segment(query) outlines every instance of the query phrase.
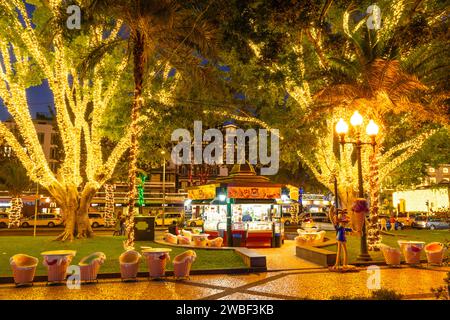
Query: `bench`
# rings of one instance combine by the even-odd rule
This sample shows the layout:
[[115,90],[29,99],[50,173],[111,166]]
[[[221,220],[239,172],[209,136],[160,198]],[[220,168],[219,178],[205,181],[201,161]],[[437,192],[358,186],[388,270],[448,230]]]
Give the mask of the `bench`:
[[325,267],[335,264],[336,258],[336,253],[325,249],[308,246],[296,246],[296,256],[303,259]]
[[259,254],[256,252],[252,250],[245,248],[235,248],[235,252],[241,256],[243,258],[244,262],[248,267],[253,268],[262,268],[266,269],[267,268],[266,261],[266,256]]

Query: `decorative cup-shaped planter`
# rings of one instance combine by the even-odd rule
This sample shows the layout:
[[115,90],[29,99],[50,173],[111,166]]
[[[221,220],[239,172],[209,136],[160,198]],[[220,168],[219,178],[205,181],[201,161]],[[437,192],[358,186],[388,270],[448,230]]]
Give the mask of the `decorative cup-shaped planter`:
[[411,264],[420,264],[420,259],[422,250],[425,244],[424,242],[416,242],[410,241],[412,242],[402,242],[400,245],[402,249],[403,254],[405,258],[406,263]]
[[133,250],[129,250],[121,254],[119,258],[121,277],[123,280],[132,279],[136,279],[138,273],[141,256],[139,253]]
[[443,262],[444,257],[446,249],[445,248],[442,243],[434,242],[425,246],[425,251],[427,258],[428,263],[430,264],[434,264],[441,265]]
[[38,259],[33,257],[21,254],[11,257],[10,262],[13,272],[14,281],[16,285],[32,284],[34,279],[35,271],[38,263]]
[[149,276],[152,278],[156,278],[163,277],[165,274],[165,269],[167,261],[171,259],[168,253],[153,253],[147,255],[147,260],[149,272]]
[[175,257],[173,261],[174,270],[174,274],[175,278],[180,279],[184,279],[189,277],[190,272],[192,264],[195,260],[196,258],[196,254],[193,250],[189,250]]
[[69,265],[72,260],[72,256],[65,256],[63,257],[46,257],[44,262],[48,269],[48,282],[61,282],[65,280],[66,278],[67,273],[67,269]]
[[351,223],[352,221],[352,229],[357,232],[361,232],[363,228],[365,219],[365,215],[369,212],[369,208],[368,203],[365,199],[361,198],[357,198],[353,203],[352,208]]
[[124,263],[120,264],[121,278],[125,280],[128,279],[135,279],[137,276],[138,271],[139,267],[139,262],[135,262],[137,263]]
[[401,253],[399,249],[388,247],[390,246],[382,245],[381,250],[385,259],[387,265],[398,266],[401,264]]

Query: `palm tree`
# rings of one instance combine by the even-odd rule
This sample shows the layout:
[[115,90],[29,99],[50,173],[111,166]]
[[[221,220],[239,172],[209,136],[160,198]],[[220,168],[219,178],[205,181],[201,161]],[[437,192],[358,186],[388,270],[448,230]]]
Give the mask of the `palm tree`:
[[8,191],[11,197],[11,208],[9,212],[9,228],[14,228],[20,226],[20,218],[23,205],[22,200],[22,193],[30,187],[31,182],[25,170],[20,162],[11,160],[3,163],[0,169],[0,182]]
[[[169,65],[180,71],[184,70],[195,76],[201,75],[200,63],[202,58],[200,55],[210,58],[215,56],[214,51],[215,44],[214,33],[203,17],[209,6],[208,4],[202,12],[189,1],[159,0],[86,0],[84,3],[88,13],[99,21],[105,18],[123,22],[127,32],[127,36],[121,36],[123,40],[128,42],[129,52],[132,56],[133,64],[134,90],[131,117],[131,146],[129,156],[129,194],[127,224],[128,239],[124,246],[131,247],[134,243],[133,222],[136,193],[136,182],[139,130],[139,119],[143,103],[143,95],[144,81],[149,73],[147,69],[151,62],[159,61],[162,66]],[[108,46],[103,45],[93,50],[94,57],[109,49]]]

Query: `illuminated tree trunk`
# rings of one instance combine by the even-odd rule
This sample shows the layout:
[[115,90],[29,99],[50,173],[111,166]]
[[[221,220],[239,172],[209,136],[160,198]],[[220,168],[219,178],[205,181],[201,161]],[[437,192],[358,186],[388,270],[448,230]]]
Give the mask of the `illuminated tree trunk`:
[[104,185],[105,193],[105,221],[106,227],[110,227],[115,225],[116,221],[114,216],[115,202],[114,196],[115,184],[106,184]]
[[11,208],[8,216],[9,220],[9,224],[8,227],[11,228],[17,228],[20,226],[20,222],[21,212],[23,207],[23,203],[21,198],[19,197],[21,196],[14,196],[16,197],[12,197],[11,206]]
[[126,222],[126,229],[127,239],[123,245],[127,248],[132,248],[134,245],[134,220],[136,196],[137,192],[136,187],[137,159],[138,153],[139,123],[138,124],[142,104],[142,93],[145,61],[144,42],[142,35],[138,31],[134,36],[134,41],[135,41],[133,50],[134,66],[134,83],[135,81],[134,97],[131,116],[131,142],[129,162],[129,172],[128,177],[129,181],[128,200],[128,210]]
[[378,251],[381,242],[381,238],[380,231],[378,225],[379,196],[379,184],[378,169],[378,165],[375,151],[371,156],[370,163],[371,163],[370,172],[370,206],[371,204],[369,219],[368,228],[367,233],[368,249],[372,251]]
[[338,184],[338,194],[342,208],[345,209],[349,210],[349,212],[350,212],[353,201],[357,196],[356,192],[350,187],[346,186],[339,186]]
[[56,200],[62,211],[63,220],[65,224],[65,231],[56,238],[63,241],[67,240],[71,241],[75,238],[88,238],[93,236],[93,231],[89,222],[88,211],[92,199],[97,191],[98,190],[88,183],[85,187],[82,192],[79,192],[75,185],[67,186],[63,189],[59,188],[49,188],[50,193]]

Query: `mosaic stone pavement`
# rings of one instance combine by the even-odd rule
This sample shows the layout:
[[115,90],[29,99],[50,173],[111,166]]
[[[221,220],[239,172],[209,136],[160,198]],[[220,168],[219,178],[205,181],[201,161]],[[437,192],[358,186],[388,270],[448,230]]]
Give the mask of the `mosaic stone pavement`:
[[[80,289],[69,289],[64,285],[48,286],[44,283],[35,283],[33,287],[16,288],[12,285],[0,285],[0,299],[54,300],[63,299],[75,300],[80,299],[97,300],[95,299],[166,300],[224,299],[229,300],[296,299],[328,299],[338,296],[370,296],[370,291],[366,286],[369,275],[366,270],[362,269],[356,273],[339,274],[330,272],[326,269],[317,267],[298,270],[252,274],[226,275],[196,275],[185,281],[177,281],[169,277],[164,281],[150,281],[144,278],[136,282],[123,283],[118,279],[101,280],[96,284],[83,284]],[[449,268],[415,268],[403,267],[398,269],[381,268],[381,287],[395,290],[403,294],[405,299],[433,299],[430,288],[441,286]]]

